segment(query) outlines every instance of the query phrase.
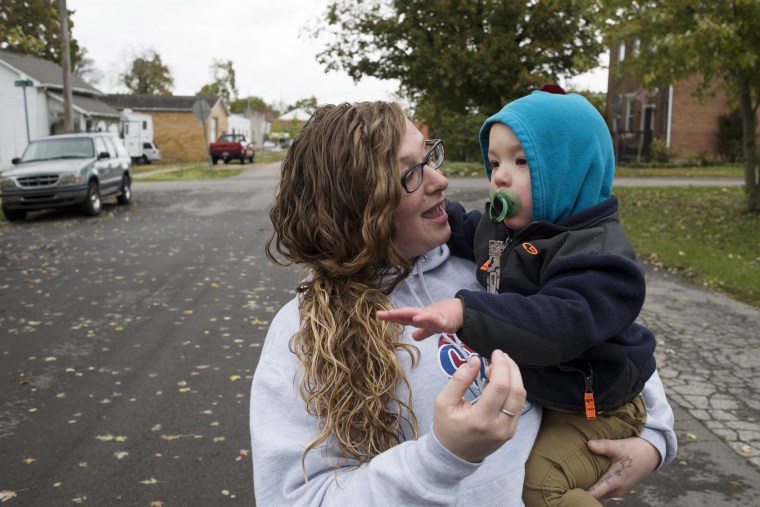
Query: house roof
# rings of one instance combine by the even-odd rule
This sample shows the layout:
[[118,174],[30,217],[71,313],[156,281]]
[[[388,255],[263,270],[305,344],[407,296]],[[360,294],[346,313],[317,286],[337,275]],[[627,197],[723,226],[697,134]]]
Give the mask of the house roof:
[[[37,82],[36,86],[61,89],[63,88],[63,72],[61,66],[53,62],[32,56],[13,53],[6,51],[0,50],[0,64],[5,64],[6,66],[19,73],[27,76]],[[71,75],[71,87],[73,92],[84,93],[101,96],[101,92],[78,76]]]
[[[122,117],[121,113],[116,109],[105,103],[101,100],[81,95],[73,95],[73,103],[74,107],[78,108],[84,113],[94,114],[100,116],[105,116]],[[48,95],[63,103],[63,98],[61,93],[57,93],[52,91],[48,91]]]
[[102,97],[102,100],[117,109],[122,110],[127,108],[137,111],[177,111],[192,112],[193,106],[197,100],[205,100],[212,108],[221,98],[218,96],[184,96],[162,95],[134,94],[110,94]]

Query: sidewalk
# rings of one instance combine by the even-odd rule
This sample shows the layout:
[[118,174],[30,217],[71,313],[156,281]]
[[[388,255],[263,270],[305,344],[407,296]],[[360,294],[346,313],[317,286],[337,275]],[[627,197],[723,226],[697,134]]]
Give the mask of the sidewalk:
[[657,505],[756,506],[760,500],[760,310],[684,280],[661,269],[647,265],[647,299],[639,321],[652,330],[657,338],[656,357],[659,371],[675,414],[675,427],[679,442],[679,453],[672,464],[651,476],[621,502],[614,504],[629,506]]

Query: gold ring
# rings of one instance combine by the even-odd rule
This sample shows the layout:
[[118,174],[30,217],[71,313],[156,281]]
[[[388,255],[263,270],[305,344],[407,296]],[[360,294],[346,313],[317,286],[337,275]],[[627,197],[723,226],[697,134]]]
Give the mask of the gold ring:
[[510,417],[515,417],[516,415],[516,414],[509,411],[503,408],[500,408],[501,412]]

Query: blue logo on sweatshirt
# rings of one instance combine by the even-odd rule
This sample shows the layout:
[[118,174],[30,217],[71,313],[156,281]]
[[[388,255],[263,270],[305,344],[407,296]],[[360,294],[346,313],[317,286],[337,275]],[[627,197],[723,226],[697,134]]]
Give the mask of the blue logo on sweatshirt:
[[472,403],[479,399],[488,381],[486,377],[485,370],[489,360],[481,356],[459,340],[456,334],[443,333],[439,336],[438,343],[439,364],[444,373],[450,378],[462,364],[466,363],[469,358],[475,356],[480,358],[481,362],[481,366],[480,371],[474,382],[470,386],[464,397],[468,401]]

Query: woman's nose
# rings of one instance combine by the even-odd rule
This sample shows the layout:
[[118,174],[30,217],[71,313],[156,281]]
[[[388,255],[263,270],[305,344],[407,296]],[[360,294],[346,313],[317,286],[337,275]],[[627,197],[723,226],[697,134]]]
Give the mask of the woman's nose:
[[428,182],[430,186],[433,191],[445,190],[448,186],[448,180],[439,169],[434,169],[429,165],[424,166],[424,176],[423,183]]

